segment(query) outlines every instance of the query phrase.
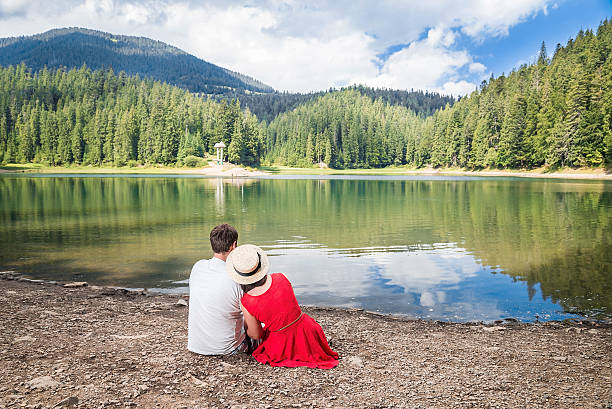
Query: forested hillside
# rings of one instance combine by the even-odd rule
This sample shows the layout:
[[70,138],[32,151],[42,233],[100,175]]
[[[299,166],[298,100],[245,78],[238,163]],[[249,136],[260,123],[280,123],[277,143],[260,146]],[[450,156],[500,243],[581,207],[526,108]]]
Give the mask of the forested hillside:
[[31,36],[6,38],[0,39],[0,66],[18,65],[23,62],[34,71],[40,71],[43,67],[52,68],[79,68],[85,64],[92,69],[112,68],[116,72],[123,71],[131,75],[138,75],[178,86],[191,91],[209,94],[222,94],[231,89],[256,92],[273,92],[271,87],[247,76],[226,69],[204,61],[177,48],[148,38],[119,35],[81,28],[65,28],[51,30],[41,34]]
[[202,156],[204,151],[213,151],[213,145],[220,140],[225,142],[229,159],[233,162],[256,165],[262,154],[262,131],[256,118],[249,111],[242,112],[237,102],[229,104],[197,97],[182,89],[165,84],[100,70],[79,69],[32,72],[22,64],[16,67],[0,68],[0,163],[15,162],[36,162],[54,165],[80,164],[121,166],[132,163],[152,163],[173,164],[191,155]]
[[[339,90],[331,89],[330,90],[303,94],[299,93],[251,93],[247,94],[243,93],[225,94],[240,100],[242,108],[247,108],[261,120],[269,123],[280,114],[294,109],[299,106],[312,100]],[[379,99],[388,104],[402,106],[410,109],[418,115],[425,116],[431,115],[437,110],[455,102],[455,98],[433,92],[378,89],[359,85],[341,89],[355,89],[374,100]]]
[[550,60],[543,45],[537,64],[523,66],[509,74],[484,82],[479,90],[425,119],[415,117],[414,113],[400,107],[392,107],[380,100],[374,102],[355,91],[327,95],[280,116],[271,123],[267,131],[266,160],[291,165],[309,165],[321,160],[333,167],[374,167],[398,164],[441,166],[518,168],[581,166],[594,167],[612,163],[612,23],[606,19],[595,33],[582,31],[564,47],[558,46]]
[[387,104],[380,99],[373,101],[368,97],[360,94],[355,88],[328,94],[301,106],[276,118],[268,127],[266,147],[266,162],[275,162],[293,166],[309,166],[317,162],[323,162],[333,168],[356,167],[379,167],[403,163],[405,146],[408,139],[417,137],[414,133],[418,128],[422,119],[406,108]]

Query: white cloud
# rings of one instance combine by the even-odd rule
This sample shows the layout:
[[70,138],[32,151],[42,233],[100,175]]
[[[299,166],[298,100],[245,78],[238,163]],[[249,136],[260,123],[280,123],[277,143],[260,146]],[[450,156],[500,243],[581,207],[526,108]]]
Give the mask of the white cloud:
[[464,96],[469,94],[477,88],[476,84],[463,80],[455,82],[451,82],[451,81],[444,83],[442,87],[435,90],[443,94],[448,94],[456,96]]
[[485,71],[486,70],[486,66],[480,63],[476,62],[469,64],[469,72],[474,73],[481,73]]
[[433,90],[446,94],[459,95],[464,95],[474,90],[476,85],[464,80],[456,80],[459,76],[459,70],[466,66],[480,65],[485,69],[484,65],[472,62],[472,58],[466,50],[453,51],[449,47],[453,45],[456,35],[450,30],[438,27],[429,30],[427,37],[420,41],[415,41],[405,48],[390,56],[381,69],[379,75],[374,78],[357,78],[355,82],[362,82],[374,86],[391,88]]
[[[459,34],[480,42],[486,36],[506,35],[510,27],[540,12],[545,12],[552,0],[516,0],[508,3],[493,0],[441,1],[432,2],[391,0],[375,3],[364,0],[311,1],[299,0],[264,0],[245,6],[242,0],[214,0],[203,2],[188,0],[58,0],[51,2],[44,0],[0,0],[0,36],[26,35],[66,26],[80,26],[122,34],[146,36],[169,43],[208,61],[251,76],[282,90],[301,91],[317,90],[358,82],[381,86],[438,90],[460,94],[473,86],[474,77],[487,69],[467,51],[456,46]],[[400,44],[409,45],[381,61],[377,56],[391,46]]]

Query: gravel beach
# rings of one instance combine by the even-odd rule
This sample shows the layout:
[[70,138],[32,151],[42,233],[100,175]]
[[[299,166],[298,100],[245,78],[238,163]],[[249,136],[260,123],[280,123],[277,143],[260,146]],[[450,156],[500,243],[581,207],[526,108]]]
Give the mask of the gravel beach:
[[297,368],[274,368],[260,364],[245,353],[224,357],[198,356],[187,351],[187,299],[175,296],[150,294],[74,283],[68,285],[43,283],[3,272],[0,277],[0,408],[109,407],[178,408],[286,408],[296,407],[423,408],[473,407],[478,408],[612,408],[612,327],[609,323],[577,322],[524,324],[510,321],[495,325],[447,323],[399,318],[357,310],[308,307],[303,309],[321,324],[333,349],[340,354],[340,365],[332,370]]

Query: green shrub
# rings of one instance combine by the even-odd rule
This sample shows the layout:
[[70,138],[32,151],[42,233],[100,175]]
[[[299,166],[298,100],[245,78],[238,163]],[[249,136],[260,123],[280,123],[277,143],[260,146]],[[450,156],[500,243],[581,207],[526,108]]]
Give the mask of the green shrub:
[[182,161],[184,166],[191,167],[201,167],[205,166],[206,162],[203,158],[191,155],[190,156],[186,156]]

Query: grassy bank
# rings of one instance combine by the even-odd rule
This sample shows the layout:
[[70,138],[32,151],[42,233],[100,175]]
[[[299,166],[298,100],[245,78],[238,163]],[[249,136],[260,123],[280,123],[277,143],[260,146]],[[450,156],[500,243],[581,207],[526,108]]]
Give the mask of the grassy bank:
[[[275,166],[262,166],[258,168],[246,168],[242,176],[257,175],[263,173],[270,175],[325,175],[386,176],[436,175],[441,176],[467,176],[512,177],[557,178],[588,179],[607,179],[612,180],[612,172],[602,168],[568,168],[551,170],[546,168],[541,168],[529,170],[509,170],[487,169],[477,171],[458,168],[412,168],[403,166],[382,168],[360,169],[337,169],[313,167],[309,168],[299,168],[273,165]],[[222,168],[210,166],[195,168],[158,165],[149,165],[133,167],[91,166],[48,166],[40,164],[8,164],[0,166],[0,172],[31,173],[94,174],[199,174],[207,176],[224,176],[226,172],[239,167],[232,164],[225,164]]]
[[[225,173],[236,169],[244,169],[232,164],[226,164],[221,167],[217,166],[193,167],[182,167],[159,165],[149,165],[132,167],[94,166],[50,166],[38,164],[8,164],[0,166],[0,172],[5,173],[60,174],[198,174],[214,176],[224,176]],[[245,168],[245,172],[255,172],[255,169]]]
[[3,171],[23,173],[64,173],[87,174],[131,174],[164,174],[179,173],[182,171],[194,171],[194,168],[181,167],[181,168],[158,165],[131,167],[117,167],[79,166],[49,166],[38,164],[7,164],[0,167]]
[[583,168],[577,169],[571,168],[567,168],[552,170],[544,168],[540,168],[531,170],[509,170],[487,169],[475,171],[458,168],[414,168],[402,166],[382,168],[360,169],[303,168],[297,168],[282,166],[266,166],[259,169],[270,174],[287,175],[365,175],[386,175],[390,176],[415,175],[465,176],[497,176],[563,178],[596,179],[612,179],[612,172],[609,172],[602,168]]

